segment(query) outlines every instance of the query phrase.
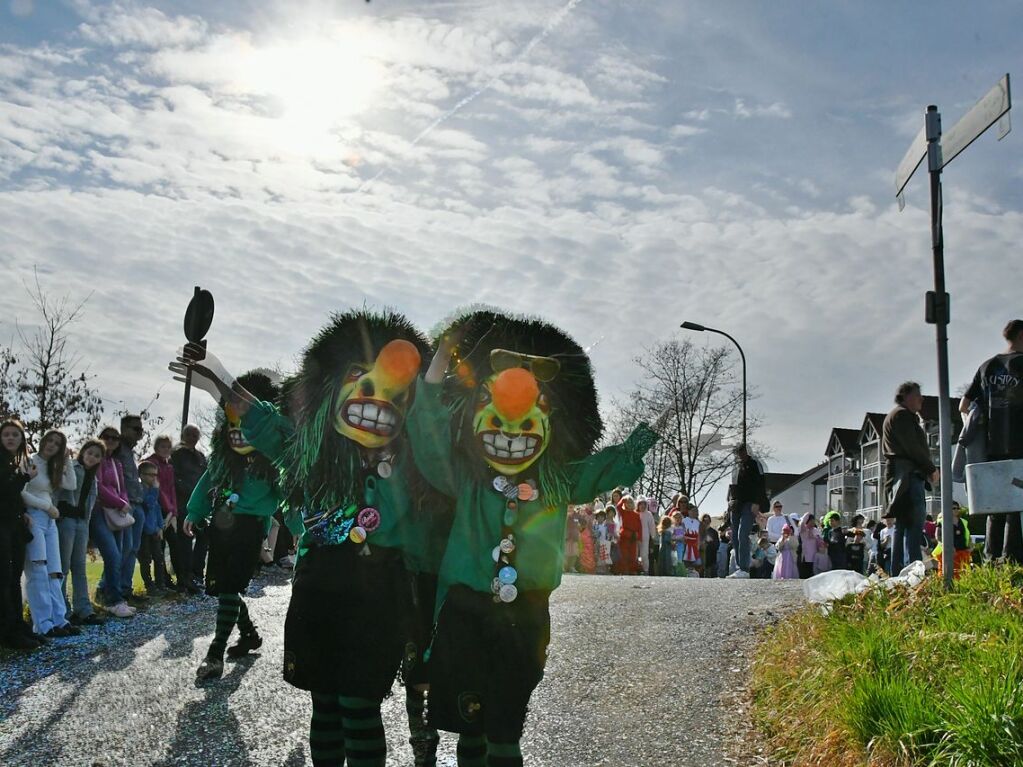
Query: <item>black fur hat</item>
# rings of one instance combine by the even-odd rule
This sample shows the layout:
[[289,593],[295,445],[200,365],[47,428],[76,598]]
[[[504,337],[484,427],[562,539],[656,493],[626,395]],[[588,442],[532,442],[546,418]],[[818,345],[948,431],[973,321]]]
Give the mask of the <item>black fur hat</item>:
[[391,341],[399,339],[412,343],[419,351],[424,365],[428,365],[431,354],[429,343],[408,319],[393,310],[373,311],[365,309],[353,309],[335,315],[310,344],[304,354],[300,371],[285,382],[283,408],[294,424],[294,437],[289,443],[285,464],[288,468],[287,483],[291,492],[301,489],[316,506],[334,507],[355,497],[361,463],[358,446],[350,440],[338,435],[333,426],[336,400],[343,386],[343,379],[351,364],[373,362],[382,348]]
[[[256,451],[244,457],[231,449],[228,437],[229,426],[224,410],[220,409],[217,415],[217,426],[211,439],[211,461],[210,470],[213,487],[218,494],[232,490],[237,491],[247,469],[257,477],[270,480],[276,480],[279,472],[266,457]],[[260,400],[275,402],[280,395],[280,387],[265,369],[256,369],[238,376],[238,383]]]
[[556,358],[561,367],[553,380],[539,383],[550,403],[551,440],[537,464],[541,484],[548,495],[563,493],[558,477],[567,463],[585,458],[590,455],[603,430],[592,368],[587,354],[574,340],[561,330],[538,318],[506,314],[494,309],[473,309],[460,314],[440,333],[443,337],[464,328],[464,333],[443,385],[445,401],[453,411],[452,435],[467,456],[472,454],[474,437],[472,423],[479,387],[493,374],[489,353],[494,349],[504,349],[529,355]]

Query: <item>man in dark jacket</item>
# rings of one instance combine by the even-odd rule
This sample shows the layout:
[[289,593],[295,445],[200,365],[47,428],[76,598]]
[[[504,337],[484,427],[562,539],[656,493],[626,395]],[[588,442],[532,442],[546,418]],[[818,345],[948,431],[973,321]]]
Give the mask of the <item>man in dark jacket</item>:
[[193,538],[186,536],[182,528],[186,516],[184,512],[194,489],[207,467],[207,458],[197,447],[201,434],[197,426],[190,424],[182,430],[182,441],[173,450],[171,460],[175,475],[175,490],[179,512],[176,522],[175,536],[181,573],[176,573],[178,592],[201,593],[202,587],[207,549],[206,532],[196,528],[193,547]]
[[937,485],[939,474],[933,462],[925,431],[922,427],[919,414],[924,403],[919,383],[906,381],[898,387],[895,397],[896,406],[885,418],[882,431],[882,450],[885,457],[885,517],[895,517],[895,530],[892,543],[892,573],[897,574],[910,562],[922,560],[923,530],[926,515],[925,482]]
[[730,491],[730,501],[729,506],[734,547],[736,551],[738,571],[727,577],[736,578],[750,578],[751,542],[750,536],[755,518],[766,505],[766,486],[763,471],[759,463],[749,454],[746,444],[741,444],[735,450],[736,467],[735,479]]
[[[1008,343],[1007,351],[993,357],[980,366],[971,385],[961,400],[960,409],[965,415],[973,402],[977,402],[984,417],[987,461],[996,461],[1023,458],[1023,319],[1016,319],[1009,322],[1003,330],[1003,336]],[[985,558],[990,559],[1004,558],[1017,562],[1023,561],[1023,538],[1019,513],[986,515]],[[979,516],[971,515],[971,526],[979,522]]]
[[126,414],[120,419],[121,441],[113,456],[122,466],[126,493],[131,506],[135,522],[132,527],[124,532],[124,547],[121,553],[121,593],[125,595],[129,603],[138,603],[144,601],[145,597],[133,593],[133,580],[138,553],[141,545],[145,518],[145,511],[143,505],[143,490],[137,466],[137,459],[134,452],[136,446],[145,434],[141,416]]

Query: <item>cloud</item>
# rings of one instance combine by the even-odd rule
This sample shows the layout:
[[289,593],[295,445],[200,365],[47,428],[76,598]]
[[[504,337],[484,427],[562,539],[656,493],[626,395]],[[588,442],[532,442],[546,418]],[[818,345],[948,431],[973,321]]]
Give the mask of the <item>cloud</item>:
[[747,105],[744,99],[736,98],[735,101],[733,111],[734,116],[744,119],[748,119],[754,117],[764,117],[784,119],[790,119],[792,114],[788,107],[780,102],[775,102],[763,105]]

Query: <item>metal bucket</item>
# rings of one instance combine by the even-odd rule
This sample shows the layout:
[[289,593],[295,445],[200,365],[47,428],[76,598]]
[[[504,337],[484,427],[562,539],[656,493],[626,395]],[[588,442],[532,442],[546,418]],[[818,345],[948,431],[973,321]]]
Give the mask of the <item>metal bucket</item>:
[[970,513],[990,514],[995,513],[1016,513],[1023,512],[1023,459],[1015,459],[971,464],[966,467],[966,480]]

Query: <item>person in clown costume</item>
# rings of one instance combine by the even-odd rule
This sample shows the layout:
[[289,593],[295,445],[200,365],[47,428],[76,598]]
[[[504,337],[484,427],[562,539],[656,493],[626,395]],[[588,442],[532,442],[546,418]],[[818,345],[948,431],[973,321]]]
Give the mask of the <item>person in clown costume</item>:
[[237,405],[245,438],[280,464],[291,509],[299,511],[302,521],[292,594],[285,625],[284,679],[312,696],[310,751],[314,765],[384,766],[387,752],[380,707],[401,667],[405,675],[411,742],[417,765],[435,765],[438,733],[425,727],[421,654],[429,636],[434,590],[429,586],[447,536],[442,524],[434,524],[447,502],[435,503],[438,496],[417,474],[402,429],[422,363],[429,358],[429,342],[398,313],[354,310],[336,315],[305,350],[300,371],[285,382],[281,408],[240,388],[214,357],[192,347],[179,362],[213,383],[221,396]]
[[[207,470],[200,478],[187,504],[187,515],[183,523],[183,532],[191,538],[196,526],[209,526],[209,556],[206,577],[206,593],[218,599],[216,630],[206,656],[197,670],[197,681],[201,683],[221,678],[223,673],[225,649],[229,658],[237,659],[260,647],[263,642],[250,617],[242,596],[258,566],[263,541],[273,515],[282,503],[278,471],[266,456],[246,441],[241,431],[241,419],[237,409],[226,401],[218,416],[218,424],[211,441],[211,455]],[[274,400],[279,391],[271,378],[263,372],[254,371],[240,376],[238,383],[256,396]],[[227,650],[227,641],[236,625],[241,635],[236,644]]]
[[419,386],[406,426],[419,470],[437,489],[455,499],[454,519],[439,575],[434,639],[427,655],[429,690],[426,715],[431,727],[459,733],[458,764],[462,766],[512,767],[522,764],[520,745],[529,698],[543,675],[550,635],[549,596],[561,581],[568,505],[584,503],[618,485],[631,485],[643,472],[642,457],[657,439],[651,428],[641,424],[624,443],[591,454],[602,430],[592,372],[587,354],[565,333],[542,321],[480,310],[463,314],[443,332],[433,362]]

